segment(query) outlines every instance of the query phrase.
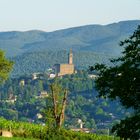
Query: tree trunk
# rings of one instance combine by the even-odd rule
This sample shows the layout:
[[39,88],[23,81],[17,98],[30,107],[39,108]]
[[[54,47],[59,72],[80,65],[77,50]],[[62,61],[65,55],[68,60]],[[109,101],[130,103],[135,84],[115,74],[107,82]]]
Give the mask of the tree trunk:
[[64,95],[62,103],[62,108],[61,106],[60,114],[57,107],[57,102],[59,102],[59,99],[57,99],[56,94],[59,94],[55,92],[57,91],[56,90],[54,86],[56,85],[51,85],[50,87],[52,92],[52,96],[53,108],[53,112],[55,120],[56,126],[59,130],[60,129],[62,125],[64,120],[64,114],[65,116],[64,112],[65,114],[66,103],[68,91],[66,90],[64,91]]
[[64,120],[65,113],[66,103],[67,96],[68,92],[69,91],[65,90],[64,95],[62,106],[62,107],[60,115],[59,119],[60,118],[59,126],[61,127]]

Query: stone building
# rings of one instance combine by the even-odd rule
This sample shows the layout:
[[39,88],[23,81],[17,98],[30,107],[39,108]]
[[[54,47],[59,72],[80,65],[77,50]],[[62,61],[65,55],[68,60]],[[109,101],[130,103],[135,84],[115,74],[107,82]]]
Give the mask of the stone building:
[[73,74],[75,70],[74,69],[73,58],[73,54],[71,49],[68,57],[68,64],[55,64],[55,72],[57,76],[63,76],[69,74]]
[[38,95],[38,96],[35,97],[37,98],[45,98],[49,96],[47,91],[40,91]]

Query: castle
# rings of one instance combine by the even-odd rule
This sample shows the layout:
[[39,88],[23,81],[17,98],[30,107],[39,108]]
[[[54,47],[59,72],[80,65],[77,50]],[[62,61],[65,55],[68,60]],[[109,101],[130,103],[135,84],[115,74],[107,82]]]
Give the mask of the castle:
[[69,74],[73,74],[74,73],[74,69],[73,58],[73,54],[71,49],[69,55],[68,60],[68,64],[55,64],[55,72],[57,76],[63,76]]

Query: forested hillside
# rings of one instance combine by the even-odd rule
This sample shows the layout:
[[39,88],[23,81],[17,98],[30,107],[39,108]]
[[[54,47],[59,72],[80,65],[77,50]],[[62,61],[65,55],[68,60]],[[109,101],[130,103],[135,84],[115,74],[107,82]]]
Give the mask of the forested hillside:
[[[68,63],[68,54],[69,52],[65,50],[61,50],[59,51],[48,51],[42,52],[26,53],[22,55],[18,56],[17,57],[12,59],[15,63],[15,66],[12,73],[12,76],[18,76],[28,74],[30,74],[34,72],[45,72],[48,68],[53,67],[54,64],[59,63]],[[74,56],[74,60],[75,68],[78,69],[88,69],[88,67],[96,63],[98,63],[102,62],[108,64],[109,64],[109,58],[111,58],[114,56],[112,55],[102,53],[98,53],[87,51],[82,51],[76,52],[78,51],[74,52],[73,51]]]
[[[77,122],[78,119],[82,119],[84,122],[84,127],[87,128],[99,128],[97,129],[104,128],[110,128],[114,123],[118,121],[125,116],[130,114],[129,112],[122,108],[118,102],[111,102],[109,99],[97,98],[97,93],[94,87],[94,79],[89,78],[87,72],[80,71],[76,74],[70,76],[66,76],[61,79],[57,79],[60,84],[64,87],[69,89],[66,111],[66,115],[65,126],[67,128],[79,128],[79,124]],[[33,80],[31,76],[26,78],[26,76],[14,79],[9,79],[4,85],[0,86],[0,107],[1,105],[0,111],[0,115],[7,119],[13,120],[28,121],[39,123],[44,123],[45,116],[44,112],[49,104],[47,98],[40,97],[40,92],[47,91],[49,97],[50,91],[49,85],[55,80],[47,78],[49,77],[45,74],[40,77],[40,78]],[[37,114],[42,114],[44,119],[38,118]],[[21,80],[26,81],[24,86],[20,84]]]
[[15,61],[15,65],[13,73],[15,75],[27,74],[38,71],[44,71],[50,66],[56,63],[66,62],[67,56],[68,51],[72,48],[74,53],[74,62],[77,68],[86,68],[90,65],[92,65],[97,62],[107,63],[108,58],[114,57],[119,55],[123,48],[119,47],[119,42],[130,35],[140,23],[139,19],[134,21],[125,21],[117,23],[106,25],[90,25],[72,28],[51,32],[46,32],[34,30],[35,31],[17,32],[19,31],[7,32],[0,32],[0,49],[6,50],[6,55]]

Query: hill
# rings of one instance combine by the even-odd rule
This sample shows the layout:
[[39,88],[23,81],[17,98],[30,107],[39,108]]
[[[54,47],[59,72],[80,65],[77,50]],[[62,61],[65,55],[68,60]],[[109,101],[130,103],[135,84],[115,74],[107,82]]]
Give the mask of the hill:
[[75,60],[76,66],[81,68],[86,67],[96,62],[101,62],[105,61],[106,64],[108,58],[110,58],[114,56],[118,56],[123,49],[118,45],[120,41],[124,39],[130,35],[137,27],[140,24],[140,20],[134,20],[132,21],[124,21],[107,25],[89,25],[85,26],[77,27],[51,32],[45,32],[36,30],[23,32],[14,31],[12,32],[0,32],[0,49],[6,50],[6,55],[11,58],[16,62],[15,64],[14,73],[21,74],[21,70],[25,73],[30,73],[35,71],[39,71],[46,70],[50,66],[51,66],[55,63],[65,62],[63,61],[67,59],[64,59],[61,57],[67,58],[66,54],[71,47],[75,54]]
[[[82,71],[78,71],[78,73],[70,76],[65,76],[62,78],[57,78],[57,82],[63,86],[63,88],[67,88],[69,92],[68,94],[67,103],[65,114],[65,122],[64,126],[69,129],[70,128],[79,128],[79,124],[77,123],[78,119],[84,120],[84,128],[91,128],[106,129],[111,128],[113,124],[118,122],[118,121],[126,116],[129,116],[132,111],[124,109],[118,101],[113,101],[113,102],[108,99],[101,98],[97,98],[97,92],[94,86],[95,86],[94,79],[90,78],[87,72]],[[1,98],[0,105],[1,103],[0,112],[0,116],[1,116],[9,120],[27,121],[37,123],[45,123],[46,119],[50,122],[46,115],[51,105],[50,98],[45,98],[51,96],[50,85],[55,80],[49,78],[47,74],[39,74],[37,79],[32,79],[32,75],[18,78],[10,79],[0,86],[0,92]],[[42,93],[47,92],[47,96],[42,96]],[[37,114],[41,114],[42,116],[40,119]],[[21,81],[24,80],[24,84],[21,85]]]

